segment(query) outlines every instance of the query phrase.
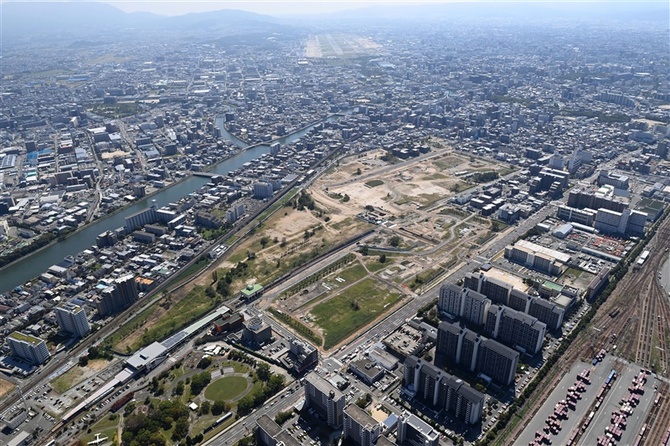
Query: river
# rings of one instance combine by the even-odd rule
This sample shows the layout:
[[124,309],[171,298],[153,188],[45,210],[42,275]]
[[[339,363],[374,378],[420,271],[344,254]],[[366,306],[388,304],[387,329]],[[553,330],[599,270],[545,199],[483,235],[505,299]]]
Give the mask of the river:
[[[31,254],[12,264],[0,270],[0,293],[10,290],[31,280],[44,272],[51,266],[59,263],[67,256],[74,256],[95,244],[96,237],[103,232],[124,226],[125,218],[150,206],[151,200],[156,200],[156,204],[160,207],[176,201],[197,190],[208,182],[206,178],[191,176],[184,180],[163,189],[151,196],[136,202],[121,211],[104,218],[99,219],[62,241],[53,244],[43,249]],[[263,144],[251,146],[231,157],[216,164],[210,172],[224,175],[232,171],[270,151],[269,145]],[[282,144],[296,142],[324,120],[275,140]],[[223,118],[216,117],[216,126],[221,130],[222,138],[226,139],[240,147],[246,147],[246,143],[228,132],[223,125]]]

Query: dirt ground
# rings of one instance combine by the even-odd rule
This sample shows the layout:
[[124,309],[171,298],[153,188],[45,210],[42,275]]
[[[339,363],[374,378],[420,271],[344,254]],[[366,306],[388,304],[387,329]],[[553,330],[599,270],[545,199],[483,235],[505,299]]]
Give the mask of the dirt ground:
[[73,387],[77,384],[93,376],[111,364],[111,362],[103,359],[96,359],[88,362],[88,364],[84,367],[76,365],[53,381],[54,390],[61,390],[66,391]]
[[0,399],[11,392],[16,386],[16,385],[7,380],[0,378]]
[[[310,190],[321,201],[336,209],[338,213],[351,215],[359,212],[367,205],[378,207],[396,216],[424,207],[433,206],[446,201],[460,191],[475,186],[466,184],[455,173],[497,169],[498,165],[477,160],[473,161],[446,148],[428,156],[394,165],[389,165],[380,158],[387,153],[380,149],[357,156],[346,158],[324,176],[317,180]],[[346,203],[339,197],[346,195],[350,198]]]

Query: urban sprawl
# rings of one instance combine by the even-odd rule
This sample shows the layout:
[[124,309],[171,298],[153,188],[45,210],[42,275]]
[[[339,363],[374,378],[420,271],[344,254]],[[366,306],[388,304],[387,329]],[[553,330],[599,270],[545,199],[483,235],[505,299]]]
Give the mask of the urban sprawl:
[[0,445],[448,445],[667,445],[670,434],[670,298],[670,222],[665,218],[670,195],[670,57],[667,21],[599,21],[542,18],[522,25],[503,18],[441,21],[418,27],[410,21],[332,21],[303,26],[241,16],[246,32],[223,36],[193,27],[104,30],[96,37],[17,38],[3,42],[0,123],[0,422]]

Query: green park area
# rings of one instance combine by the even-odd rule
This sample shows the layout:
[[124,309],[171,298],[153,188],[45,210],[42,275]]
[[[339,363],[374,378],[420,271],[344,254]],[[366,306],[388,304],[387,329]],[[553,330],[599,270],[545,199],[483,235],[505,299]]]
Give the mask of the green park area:
[[120,353],[131,353],[153,342],[162,340],[214,308],[217,302],[216,297],[206,293],[203,287],[196,286],[187,294],[176,302],[177,298],[169,295],[155,302],[130,320],[105,341],[114,350]]
[[212,401],[231,401],[240,398],[247,388],[248,384],[247,378],[240,376],[226,376],[215,381],[208,386],[205,391],[205,398]]
[[329,349],[338,344],[358,330],[371,322],[378,317],[401,299],[401,294],[397,292],[392,292],[379,282],[371,278],[367,278],[339,292],[339,294],[315,306],[310,312],[316,323],[324,332],[324,348]]

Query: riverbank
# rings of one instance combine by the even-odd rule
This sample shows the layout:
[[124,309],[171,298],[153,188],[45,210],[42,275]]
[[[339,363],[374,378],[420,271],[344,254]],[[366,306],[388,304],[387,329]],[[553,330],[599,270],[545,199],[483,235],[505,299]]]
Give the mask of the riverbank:
[[[95,237],[107,230],[113,230],[123,226],[125,217],[148,207],[152,199],[160,198],[167,203],[176,201],[206,184],[206,179],[196,177],[192,173],[166,187],[158,189],[146,196],[127,204],[106,215],[78,228],[63,239],[57,239],[6,265],[1,268],[0,292],[4,292],[22,284],[30,281],[37,277],[51,266],[60,262],[68,255],[75,256],[95,243]],[[206,167],[204,171],[224,175],[241,167],[246,163],[269,151],[271,147],[266,143],[260,143],[234,150],[228,157]],[[287,135],[270,141],[283,143],[295,141],[303,137],[313,128],[321,123],[343,115],[338,113],[314,121]],[[225,133],[230,136],[233,143],[236,136]]]

